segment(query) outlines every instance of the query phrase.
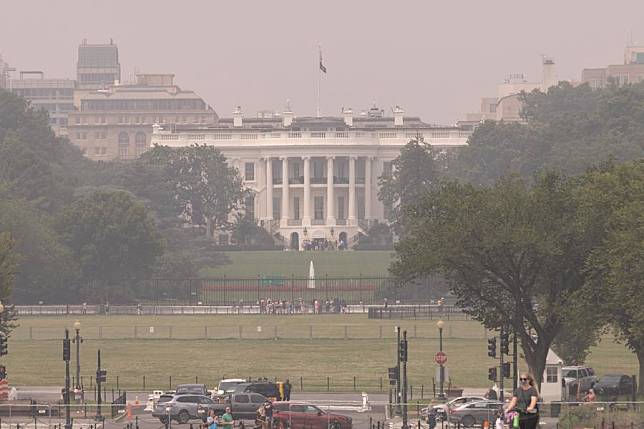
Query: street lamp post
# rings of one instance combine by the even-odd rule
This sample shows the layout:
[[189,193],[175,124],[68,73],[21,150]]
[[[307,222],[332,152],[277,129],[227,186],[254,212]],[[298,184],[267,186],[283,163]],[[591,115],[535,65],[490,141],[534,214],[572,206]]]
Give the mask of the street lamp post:
[[[441,363],[439,367],[439,399],[445,399],[444,388],[444,365]],[[439,331],[439,351],[442,352],[443,350],[443,333],[444,321],[440,320],[436,323]]]
[[83,341],[83,339],[80,335],[80,330],[81,324],[79,320],[74,321],[74,327],[76,335],[73,341],[76,345],[76,383],[75,390],[79,393],[82,389],[80,378],[80,345]]

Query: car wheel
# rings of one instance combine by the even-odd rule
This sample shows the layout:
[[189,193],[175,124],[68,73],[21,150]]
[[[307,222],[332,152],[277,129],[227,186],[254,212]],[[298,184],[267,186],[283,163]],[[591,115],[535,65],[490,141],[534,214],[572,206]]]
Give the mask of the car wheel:
[[470,415],[469,415],[462,417],[461,423],[462,423],[464,427],[472,427],[475,425],[476,421],[474,417]]
[[189,422],[190,418],[189,412],[185,410],[181,410],[178,415],[177,421],[181,424],[185,424]]
[[336,421],[329,423],[328,428],[329,429],[342,429],[340,423]]

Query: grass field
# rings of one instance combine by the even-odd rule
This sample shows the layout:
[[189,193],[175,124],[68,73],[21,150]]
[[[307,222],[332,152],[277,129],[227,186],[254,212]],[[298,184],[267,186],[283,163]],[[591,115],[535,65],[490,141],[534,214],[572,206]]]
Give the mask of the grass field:
[[311,259],[314,263],[316,276],[343,276],[347,277],[370,276],[386,276],[392,255],[392,251],[357,251],[335,252],[316,252],[251,251],[247,252],[227,252],[226,256],[230,259],[230,263],[210,269],[205,269],[200,273],[202,277],[255,277],[259,275],[265,276],[300,277],[307,277],[309,272],[309,266]]
[[[241,376],[290,378],[299,390],[300,376],[305,390],[326,390],[328,376],[331,390],[352,390],[355,376],[357,389],[379,391],[381,377],[386,390],[387,367],[395,365],[394,326],[396,321],[369,320],[363,315],[299,316],[108,316],[88,316],[81,319],[85,341],[82,346],[82,373],[87,384],[96,367],[96,349],[101,348],[103,364],[109,371],[108,389],[116,386],[116,374],[121,388],[142,389],[145,374],[147,390],[153,387],[168,388],[172,374],[172,384],[198,381],[213,384],[221,377]],[[43,317],[39,318],[23,318],[9,341],[9,355],[2,359],[8,370],[10,383],[16,385],[59,385],[63,384],[64,366],[61,356],[61,340],[65,327],[71,328],[74,318]],[[485,330],[475,321],[450,321],[445,328],[444,348],[449,357],[448,366],[449,375],[455,385],[466,387],[487,387],[487,368],[493,361],[487,357]],[[410,335],[409,383],[419,389],[421,384],[430,390],[435,369],[432,358],[438,347],[435,321],[416,321],[399,323]],[[606,339],[593,349],[588,361],[600,374],[610,372],[636,373],[637,363],[635,356],[621,345]],[[139,338],[133,339],[133,326],[139,326]],[[241,325],[245,339],[235,338]],[[208,326],[208,339],[204,339],[204,326]],[[313,339],[308,339],[311,325],[314,333]],[[171,340],[168,334],[168,326],[173,326]],[[272,339],[277,326],[279,339]],[[155,333],[150,335],[149,326],[155,326]],[[99,325],[104,338],[98,339]],[[349,336],[344,339],[345,325]],[[257,332],[257,326],[262,326],[262,332]]]

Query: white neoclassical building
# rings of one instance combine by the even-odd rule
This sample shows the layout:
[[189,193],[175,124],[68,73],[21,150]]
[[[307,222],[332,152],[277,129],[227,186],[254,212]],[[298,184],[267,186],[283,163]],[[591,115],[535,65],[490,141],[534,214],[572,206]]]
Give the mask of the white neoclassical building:
[[301,249],[304,241],[325,240],[343,242],[351,247],[360,232],[366,233],[371,223],[385,220],[385,208],[377,197],[378,177],[391,170],[391,161],[398,156],[401,148],[412,139],[420,137],[437,148],[448,150],[465,145],[471,132],[454,127],[430,125],[415,117],[404,117],[402,109],[395,107],[392,116],[385,116],[384,111],[375,107],[354,117],[351,109],[343,109],[341,117],[297,117],[288,109],[280,115],[260,115],[256,118],[244,118],[240,108],[236,108],[231,119],[222,118],[216,125],[196,127],[181,126],[168,131],[156,125],[151,140],[151,145],[177,147],[206,144],[217,148],[238,168],[246,186],[254,191],[253,200],[247,206],[257,221],[286,246],[293,249]]

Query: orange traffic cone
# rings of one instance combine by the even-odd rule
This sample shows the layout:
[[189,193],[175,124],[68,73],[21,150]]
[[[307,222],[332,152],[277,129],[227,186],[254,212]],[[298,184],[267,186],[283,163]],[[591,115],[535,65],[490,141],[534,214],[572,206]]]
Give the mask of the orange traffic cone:
[[128,403],[126,407],[126,415],[128,420],[132,420],[132,409],[131,404]]

